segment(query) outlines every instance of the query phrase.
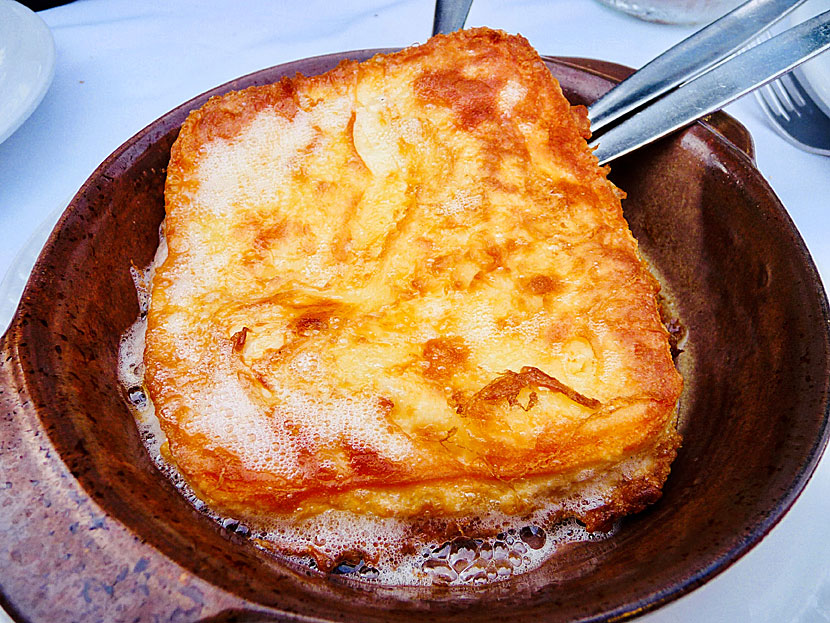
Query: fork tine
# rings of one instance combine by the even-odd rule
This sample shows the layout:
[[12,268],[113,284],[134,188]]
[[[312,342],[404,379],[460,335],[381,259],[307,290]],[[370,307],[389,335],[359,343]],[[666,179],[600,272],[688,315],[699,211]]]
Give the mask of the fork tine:
[[773,87],[772,82],[758,89],[755,91],[756,98],[771,124],[773,129],[781,136],[790,141],[785,127],[790,123],[791,119],[778,98],[777,92]]
[[756,91],[756,95],[760,104],[768,116],[777,116],[785,114],[781,107],[780,103],[769,85],[765,85]]
[[788,115],[796,111],[796,107],[791,98],[788,90],[783,83],[782,77],[775,80],[770,83],[771,87],[784,110],[787,111]]
[[[755,95],[759,104],[775,131],[790,143],[800,148],[813,153],[830,156],[830,120],[812,101],[795,74],[790,73],[756,90]],[[787,107],[780,99],[780,93],[787,93],[790,103],[796,102],[792,117],[788,112]]]
[[774,83],[778,81],[773,82],[763,86],[757,90],[760,102],[770,116],[782,118],[789,122],[790,117],[786,109],[782,103],[777,92],[774,88]]
[[806,102],[800,90],[799,86],[794,79],[791,73],[788,73],[780,78],[783,87],[795,105],[796,112],[798,112],[798,108],[806,105]]

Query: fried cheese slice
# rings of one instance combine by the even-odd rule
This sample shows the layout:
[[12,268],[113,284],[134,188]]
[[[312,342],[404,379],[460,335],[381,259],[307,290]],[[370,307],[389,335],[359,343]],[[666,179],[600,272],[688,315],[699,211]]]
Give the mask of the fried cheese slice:
[[486,28],[434,37],[425,44],[361,62],[345,62],[324,75],[292,78],[216,97],[189,115],[172,150],[165,191],[167,251],[158,258],[146,333],[145,382],[168,440],[170,457],[197,493],[216,508],[242,516],[309,516],[332,508],[385,517],[467,517],[494,509],[516,515],[599,486],[601,502],[580,516],[594,528],[657,499],[679,442],[675,410],[681,388],[655,298],[660,287],[644,263],[621,211],[621,196],[587,147],[588,123],[584,106],[571,107],[543,62],[525,39]]

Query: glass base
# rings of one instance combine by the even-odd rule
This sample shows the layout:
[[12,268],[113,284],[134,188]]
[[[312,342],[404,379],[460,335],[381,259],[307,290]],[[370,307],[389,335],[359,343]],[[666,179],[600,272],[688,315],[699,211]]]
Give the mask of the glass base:
[[742,0],[597,0],[602,4],[626,13],[640,19],[657,23],[687,25],[708,23],[712,21],[738,6]]

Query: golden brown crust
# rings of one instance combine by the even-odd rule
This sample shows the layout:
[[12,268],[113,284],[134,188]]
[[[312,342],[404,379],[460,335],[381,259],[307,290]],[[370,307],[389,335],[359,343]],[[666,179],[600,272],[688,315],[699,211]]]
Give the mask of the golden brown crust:
[[621,192],[608,181],[586,143],[587,117],[583,107],[571,107],[542,61],[522,37],[474,28],[362,63],[346,62],[322,76],[296,78],[215,98],[189,116],[172,151],[165,194],[168,255],[155,274],[147,331],[146,380],[177,465],[196,490],[221,508],[238,513],[315,513],[330,507],[397,516],[467,514],[494,507],[522,513],[550,495],[565,495],[572,482],[610,469],[636,454],[648,464],[631,483],[615,475],[613,516],[637,508],[667,476],[666,447],[677,447],[673,413],[681,387],[655,300],[659,287],[645,266],[621,213]]

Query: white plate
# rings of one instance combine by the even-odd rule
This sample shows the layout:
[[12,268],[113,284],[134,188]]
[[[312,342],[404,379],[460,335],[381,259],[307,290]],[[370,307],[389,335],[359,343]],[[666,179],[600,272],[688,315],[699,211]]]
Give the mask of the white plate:
[[54,76],[55,58],[55,45],[51,32],[41,18],[24,6],[12,0],[0,0],[0,143],[10,136],[34,111],[44,96]]
[[[14,259],[5,274],[0,281],[0,336],[4,334],[10,323],[15,313],[25,286],[42,249],[69,200],[68,199],[51,212],[33,233]],[[0,608],[0,623],[5,623],[2,614],[2,608]]]

